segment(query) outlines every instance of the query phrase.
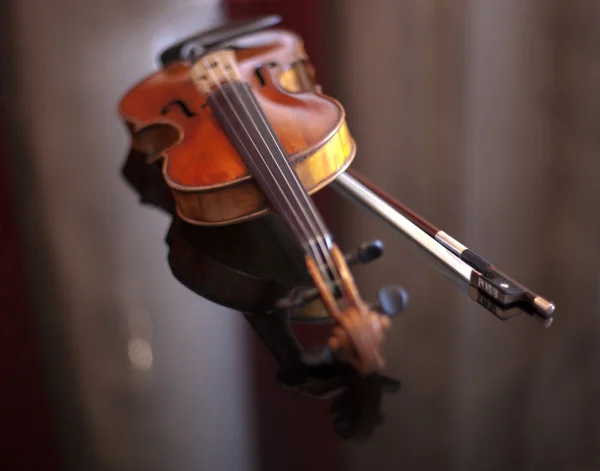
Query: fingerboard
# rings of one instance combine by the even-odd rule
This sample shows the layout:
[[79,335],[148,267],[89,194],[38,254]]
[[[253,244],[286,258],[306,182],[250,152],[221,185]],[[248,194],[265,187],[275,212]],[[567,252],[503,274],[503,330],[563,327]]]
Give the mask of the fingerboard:
[[216,118],[243,160],[249,172],[259,185],[272,209],[280,215],[298,241],[308,254],[312,254],[312,248],[317,244],[325,244],[328,251],[331,247],[332,238],[313,202],[301,182],[282,146],[248,84],[240,81],[223,84],[212,92],[207,101]]

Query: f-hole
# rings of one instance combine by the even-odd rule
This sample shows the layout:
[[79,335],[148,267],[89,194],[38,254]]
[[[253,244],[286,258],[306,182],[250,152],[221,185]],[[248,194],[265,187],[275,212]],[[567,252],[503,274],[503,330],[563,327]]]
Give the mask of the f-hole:
[[[259,81],[261,87],[265,86],[266,82],[266,81],[262,73],[262,67],[260,66],[255,68],[255,74]],[[264,65],[271,68],[278,66],[277,62],[271,62]]]
[[193,117],[198,115],[194,112],[189,109],[185,103],[181,100],[174,100],[165,105],[161,111],[161,115],[166,115],[170,110],[173,106],[178,106],[184,114],[188,117]]
[[265,86],[266,82],[262,74],[262,72],[261,67],[257,67],[255,70],[255,74],[259,81],[261,87]]

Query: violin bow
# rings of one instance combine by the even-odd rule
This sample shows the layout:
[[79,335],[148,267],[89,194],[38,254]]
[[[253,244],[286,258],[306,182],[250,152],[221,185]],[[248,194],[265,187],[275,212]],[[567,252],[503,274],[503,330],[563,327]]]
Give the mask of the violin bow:
[[332,186],[340,193],[374,213],[398,231],[409,238],[435,258],[449,268],[478,292],[482,293],[504,308],[522,305],[547,327],[551,324],[555,306],[552,302],[532,291],[503,273],[490,262],[417,214],[398,201],[392,198],[355,169],[348,169],[337,178]]

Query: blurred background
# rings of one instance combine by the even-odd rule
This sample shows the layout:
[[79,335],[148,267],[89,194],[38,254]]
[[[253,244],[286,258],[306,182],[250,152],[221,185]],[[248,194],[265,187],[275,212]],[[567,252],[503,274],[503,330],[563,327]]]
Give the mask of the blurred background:
[[[149,470],[370,469],[460,470],[600,470],[600,217],[600,28],[600,3],[589,0],[449,0],[120,0],[14,0],[1,3],[2,111],[0,118],[0,373],[0,468],[5,469]],[[525,315],[503,323],[474,303],[413,252],[396,233],[326,188],[317,197],[341,246],[348,248],[377,237],[386,243],[386,254],[375,266],[356,272],[360,287],[366,294],[389,282],[402,284],[411,294],[410,308],[395,324],[385,348],[389,375],[402,381],[402,391],[382,398],[383,422],[365,443],[344,442],[334,432],[329,403],[300,396],[281,387],[275,378],[278,365],[241,315],[200,298],[174,279],[167,263],[164,239],[170,220],[163,212],[143,206],[120,173],[130,140],[116,112],[117,101],[134,83],[157,69],[157,54],[180,39],[233,18],[275,13],[282,15],[284,26],[300,32],[325,92],[342,101],[359,150],[354,166],[391,194],[537,292],[548,296],[558,305],[554,325],[546,330]]]

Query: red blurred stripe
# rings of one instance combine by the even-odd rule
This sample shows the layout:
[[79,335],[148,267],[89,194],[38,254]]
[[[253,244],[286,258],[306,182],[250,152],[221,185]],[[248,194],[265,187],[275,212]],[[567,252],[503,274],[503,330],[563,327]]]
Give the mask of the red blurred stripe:
[[33,320],[23,268],[23,259],[16,225],[11,203],[12,199],[8,172],[7,153],[0,126],[0,369],[2,384],[0,388],[0,468],[8,470],[29,470],[42,469],[50,471],[59,469],[57,442],[52,424],[50,403],[45,384],[44,375],[35,337]]

